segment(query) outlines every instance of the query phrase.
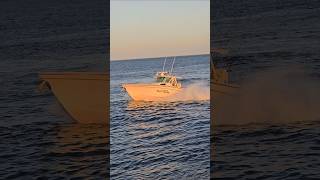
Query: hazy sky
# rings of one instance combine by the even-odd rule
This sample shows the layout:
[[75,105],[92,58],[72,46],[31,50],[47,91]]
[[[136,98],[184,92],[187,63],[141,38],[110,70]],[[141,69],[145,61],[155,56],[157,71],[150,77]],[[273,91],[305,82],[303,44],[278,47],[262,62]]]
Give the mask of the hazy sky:
[[114,60],[153,57],[171,56],[195,54],[209,54],[210,32],[210,4],[209,0],[111,0],[111,16],[110,33],[111,59]]

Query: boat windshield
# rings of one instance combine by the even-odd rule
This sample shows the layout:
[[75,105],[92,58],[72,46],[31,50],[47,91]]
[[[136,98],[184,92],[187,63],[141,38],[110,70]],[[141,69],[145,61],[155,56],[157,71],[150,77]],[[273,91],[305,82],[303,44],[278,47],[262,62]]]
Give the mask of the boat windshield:
[[171,79],[171,77],[158,77],[157,80],[157,82],[165,83],[169,83]]
[[158,77],[157,80],[157,82],[164,82],[165,78],[166,77]]

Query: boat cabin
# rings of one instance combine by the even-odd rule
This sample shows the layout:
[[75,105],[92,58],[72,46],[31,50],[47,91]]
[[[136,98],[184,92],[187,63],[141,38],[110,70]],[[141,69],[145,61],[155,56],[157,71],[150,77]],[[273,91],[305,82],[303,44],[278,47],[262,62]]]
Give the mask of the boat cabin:
[[167,85],[180,88],[181,87],[181,83],[178,83],[176,78],[177,77],[168,75],[166,76],[157,77],[157,80],[155,80],[159,83],[161,84],[159,85]]
[[163,70],[159,72],[157,72],[155,76],[156,82],[160,84],[160,85],[173,86],[171,87],[181,88],[181,83],[178,83],[176,77],[172,75],[173,67],[175,60],[175,58],[174,57],[172,64],[170,73],[167,71],[165,71],[165,65],[166,59],[165,59],[163,67]]

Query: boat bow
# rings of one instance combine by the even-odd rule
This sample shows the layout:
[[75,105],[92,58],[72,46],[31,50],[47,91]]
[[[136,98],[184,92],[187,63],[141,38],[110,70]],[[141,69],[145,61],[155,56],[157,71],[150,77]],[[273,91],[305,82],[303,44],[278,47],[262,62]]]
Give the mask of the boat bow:
[[108,105],[108,90],[109,92],[108,83],[108,77],[109,77],[107,73],[83,72],[44,72],[39,74],[39,77],[41,81],[39,88],[42,91],[49,89],[51,90],[60,103],[72,118],[82,123],[108,123]]

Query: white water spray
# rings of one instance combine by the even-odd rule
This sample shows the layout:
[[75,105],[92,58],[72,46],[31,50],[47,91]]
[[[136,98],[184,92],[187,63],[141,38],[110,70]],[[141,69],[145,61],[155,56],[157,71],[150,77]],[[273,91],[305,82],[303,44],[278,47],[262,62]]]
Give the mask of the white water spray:
[[294,67],[287,67],[286,70],[272,70],[255,74],[251,77],[248,78],[248,81],[242,83],[241,87],[237,93],[232,96],[227,96],[214,99],[214,111],[212,115],[214,124],[219,125],[239,125],[255,123],[262,124],[286,123],[290,122],[319,120],[320,116],[319,108],[320,106],[320,98],[319,94],[320,90],[320,86],[318,82],[311,79],[306,75],[305,71]]
[[210,99],[210,89],[209,85],[208,85],[203,82],[196,82],[198,83],[193,83],[183,88],[181,92],[178,93],[173,96],[167,97],[169,98],[164,99],[164,101],[205,101]]

